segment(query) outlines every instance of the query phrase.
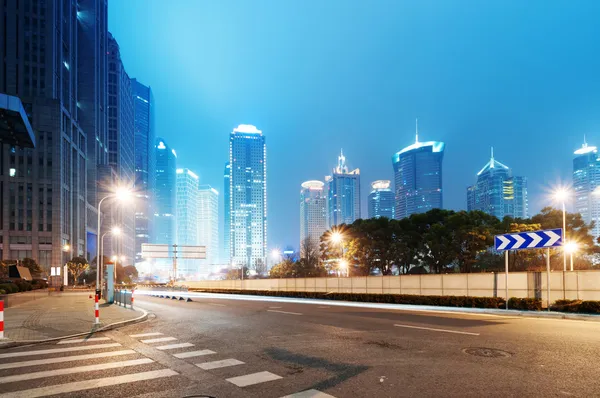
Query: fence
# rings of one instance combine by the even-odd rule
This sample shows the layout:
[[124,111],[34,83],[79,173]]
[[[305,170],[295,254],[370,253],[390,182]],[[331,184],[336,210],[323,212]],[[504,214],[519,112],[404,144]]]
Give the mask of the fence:
[[132,308],[133,308],[133,293],[132,291],[124,290],[116,290],[114,294],[114,302],[119,305],[123,305],[126,309],[128,305]]
[[[199,281],[178,282],[177,285],[200,289],[292,291],[357,293],[388,294],[433,295],[496,297],[505,297],[505,275],[501,273],[474,273],[470,274],[439,274],[334,278],[251,279],[247,280]],[[571,272],[553,271],[550,275],[550,298],[551,302],[561,299],[600,300],[600,271],[575,271]],[[547,304],[546,272],[515,272],[508,275],[509,297],[529,298],[540,298]]]

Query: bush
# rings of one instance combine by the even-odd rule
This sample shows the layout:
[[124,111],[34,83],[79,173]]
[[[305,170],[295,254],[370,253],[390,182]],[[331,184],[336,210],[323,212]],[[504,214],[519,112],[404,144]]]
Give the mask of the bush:
[[[206,291],[213,293],[219,293],[240,294],[264,296],[307,298],[327,300],[339,300],[361,302],[368,302],[398,304],[421,305],[456,307],[487,308],[502,308],[505,304],[505,299],[496,297],[479,297],[457,296],[432,296],[410,295],[381,294],[359,293],[334,293],[312,292],[273,291],[259,290],[218,290],[211,289]],[[191,289],[189,290],[203,291],[203,289]]]
[[6,294],[6,291],[2,289],[0,289],[0,295]]
[[3,283],[5,284],[0,284],[0,289],[4,290],[7,294],[16,293],[20,290],[19,289],[17,285],[13,283]]
[[542,302],[540,299],[532,298],[517,298],[513,297],[509,299],[508,306],[509,309],[525,310],[534,311],[540,311],[542,308]]
[[557,300],[551,308],[552,311],[572,313],[583,313],[596,314],[600,313],[600,301],[593,301],[571,300]]
[[44,289],[48,287],[48,283],[46,280],[40,279],[33,279],[32,282],[31,282],[34,289]]

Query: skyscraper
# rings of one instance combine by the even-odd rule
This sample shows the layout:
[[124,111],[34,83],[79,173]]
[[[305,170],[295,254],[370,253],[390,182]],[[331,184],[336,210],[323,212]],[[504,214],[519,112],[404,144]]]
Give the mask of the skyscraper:
[[266,265],[267,229],[266,141],[262,131],[251,125],[240,125],[230,133],[230,145],[229,162],[231,166],[230,201],[231,205],[230,236],[230,246],[231,260],[234,267],[240,267],[244,266],[253,269],[263,270]]
[[[112,168],[115,179],[111,185],[123,186],[133,189],[135,176],[134,175],[134,101],[130,79],[121,60],[119,46],[113,36],[109,32],[108,39],[108,152],[108,164]],[[135,252],[134,203],[129,204],[115,204],[110,212],[105,211],[103,232],[113,224],[118,224],[123,232],[119,237],[114,237],[111,245],[112,253],[125,257],[127,264],[133,264]],[[113,221],[107,224],[106,219],[111,216],[115,217]],[[110,255],[111,251],[105,248],[104,252]]]
[[219,194],[217,190],[208,185],[200,185],[198,192],[198,214],[197,218],[198,244],[206,247],[206,259],[199,260],[200,266],[199,272],[202,276],[207,275],[214,271],[216,271],[213,266],[217,265],[219,257],[219,221],[218,217],[219,211]]
[[591,232],[595,238],[600,237],[600,197],[597,190],[600,185],[600,159],[596,146],[589,146],[585,141],[583,146],[574,152],[573,167],[573,186],[575,197],[575,208],[576,212],[580,213],[583,219],[587,223],[595,222],[595,225]]
[[442,165],[445,143],[435,141],[419,142],[417,130],[415,143],[405,148],[393,155],[392,159],[395,177],[395,218],[401,219],[416,213],[423,213],[435,208],[443,208],[442,175]]
[[527,180],[523,177],[513,177],[511,168],[494,159],[493,149],[492,149],[490,161],[477,173],[477,180],[476,184],[467,188],[467,208],[469,211],[474,210],[479,210],[502,219],[506,216],[517,218],[528,218]]
[[315,180],[305,182],[301,185],[300,198],[300,247],[302,251],[307,239],[314,245],[318,248],[320,243],[320,238],[327,229],[327,199],[323,188],[325,183]]
[[155,197],[154,206],[155,204],[154,221],[154,243],[171,245],[175,244],[176,234],[176,152],[167,146],[166,142],[161,138],[157,138],[155,147],[156,155],[156,184],[154,192]]
[[[20,98],[35,133],[36,148],[27,149],[5,144],[0,145],[0,194],[2,206],[0,210],[0,231],[4,244],[1,254],[2,259],[22,259],[30,256],[49,272],[49,266],[63,264],[68,256],[84,255],[91,261],[95,257],[96,241],[96,165],[105,160],[106,128],[106,103],[104,74],[106,65],[106,1],[66,1],[7,1],[3,2],[2,43],[0,47],[3,54],[0,64],[0,92]],[[72,249],[65,254],[61,248],[68,243]]]
[[231,172],[230,163],[227,161],[224,171],[223,202],[223,246],[221,249],[221,256],[220,260],[221,264],[231,264],[230,241],[231,208],[230,195]]
[[360,218],[360,171],[358,168],[350,172],[346,164],[346,159],[342,151],[338,159],[338,165],[334,168],[331,176],[326,176],[325,179],[327,186],[329,228],[342,224],[350,224]]
[[[197,175],[188,169],[181,168],[176,170],[176,227],[177,235],[175,241],[178,245],[198,245],[198,211],[199,197],[198,193],[199,179]],[[199,260],[191,259],[180,259],[177,266],[178,272],[178,276],[189,277],[198,273],[199,267]]]
[[371,183],[372,190],[368,197],[368,218],[374,218],[385,217],[389,219],[394,219],[395,209],[395,196],[390,187],[390,180],[378,180]]
[[154,211],[153,206],[153,196],[155,184],[156,158],[154,124],[154,100],[151,89],[132,78],[132,86],[135,108],[135,151],[134,155],[135,169],[135,190],[136,194],[135,207],[135,251],[136,261],[142,261],[141,254],[141,243],[150,243],[152,234],[152,224]]

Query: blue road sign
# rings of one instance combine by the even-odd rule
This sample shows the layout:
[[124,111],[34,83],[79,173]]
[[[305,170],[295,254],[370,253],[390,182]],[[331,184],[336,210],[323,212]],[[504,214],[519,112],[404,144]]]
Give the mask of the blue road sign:
[[544,248],[562,246],[562,229],[552,229],[550,230],[546,230],[499,235],[495,236],[495,247],[497,251],[514,250],[529,249]]

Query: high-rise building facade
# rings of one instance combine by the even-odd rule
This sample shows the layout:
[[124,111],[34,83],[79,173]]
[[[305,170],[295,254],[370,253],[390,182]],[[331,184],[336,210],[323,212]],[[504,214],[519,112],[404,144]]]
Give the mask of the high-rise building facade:
[[229,159],[231,176],[230,181],[230,252],[232,267],[247,267],[254,269],[262,270],[266,265],[267,233],[267,218],[266,141],[262,131],[251,125],[240,125],[230,133],[230,148]]
[[491,159],[486,164],[477,174],[477,180],[476,184],[467,188],[467,209],[470,211],[475,210],[479,210],[502,219],[506,216],[517,218],[528,218],[527,182],[525,177],[513,177],[511,168],[496,160],[495,160],[492,149]]
[[219,241],[219,194],[217,190],[208,185],[200,185],[198,192],[198,206],[197,223],[198,245],[206,247],[206,258],[199,261],[200,267],[199,272],[201,276],[206,276],[212,272],[216,271],[215,267],[218,263],[220,254]]
[[[95,171],[97,165],[106,159],[106,99],[104,87],[106,60],[106,1],[66,1],[4,1],[2,6],[4,18],[0,18],[0,30],[3,34],[0,43],[0,92],[20,98],[35,134],[36,147],[31,150],[5,144],[0,145],[0,232],[2,239],[0,256],[4,259],[34,258],[48,273],[50,266],[63,264],[68,256],[83,255],[91,261],[95,256],[96,240],[96,208],[95,195],[96,186]],[[68,243],[72,249],[65,253],[61,248]]]
[[161,138],[156,138],[155,154],[156,161],[155,178],[156,183],[154,191],[154,218],[153,225],[154,227],[153,242],[151,243],[172,245],[176,243],[176,162],[177,155],[175,151],[167,146],[166,142]]
[[221,249],[221,253],[220,264],[231,264],[230,241],[230,234],[231,212],[230,193],[231,171],[230,164],[228,161],[225,166],[224,173],[223,200],[223,234],[222,232],[223,240],[223,246]]
[[394,172],[395,192],[395,219],[401,219],[416,213],[423,213],[435,208],[443,208],[442,173],[442,166],[445,144],[437,141],[419,142],[417,131],[415,143],[396,153],[392,158]]
[[[118,43],[109,32],[108,40],[108,163],[114,172],[115,180],[110,182],[112,186],[120,186],[133,189],[135,176],[134,153],[134,128],[135,124],[134,115],[134,102],[131,81],[122,62]],[[134,203],[120,204],[114,204],[110,212],[105,211],[103,233],[110,225],[118,224],[123,232],[119,237],[111,237],[111,251],[104,249],[104,253],[114,254],[125,258],[125,264],[133,264],[135,252]],[[110,223],[106,222],[111,215],[113,219]]]
[[594,227],[591,232],[595,238],[600,237],[600,196],[597,190],[600,186],[600,158],[598,155],[597,147],[591,146],[584,142],[583,146],[574,152],[573,167],[573,185],[575,204],[575,211],[581,214],[583,220],[587,223],[594,222]]
[[152,224],[154,211],[153,204],[153,195],[155,183],[156,160],[154,124],[154,99],[150,87],[144,85],[135,79],[131,79],[135,111],[134,139],[135,187],[136,196],[135,203],[135,253],[136,261],[142,261],[141,252],[141,244],[150,243],[152,235]]
[[327,198],[324,192],[324,182],[316,180],[302,182],[300,194],[300,246],[301,252],[309,240],[311,245],[318,248],[320,244],[320,237],[328,230],[327,219]]
[[338,159],[338,163],[331,176],[325,176],[327,187],[328,209],[328,223],[330,228],[342,224],[350,224],[361,218],[360,213],[361,202],[360,187],[360,171],[358,168],[350,171],[346,163],[346,159],[342,151]]
[[[199,179],[197,175],[190,170],[185,168],[178,168],[176,172],[176,237],[175,241],[178,246],[185,245],[198,245],[198,213],[199,197],[198,193]],[[199,269],[199,259],[182,259],[178,261],[177,268],[179,277],[190,278],[195,277]]]
[[372,190],[368,197],[368,218],[374,218],[385,217],[389,219],[394,219],[395,211],[395,197],[394,193],[390,187],[390,180],[378,180],[371,183]]

